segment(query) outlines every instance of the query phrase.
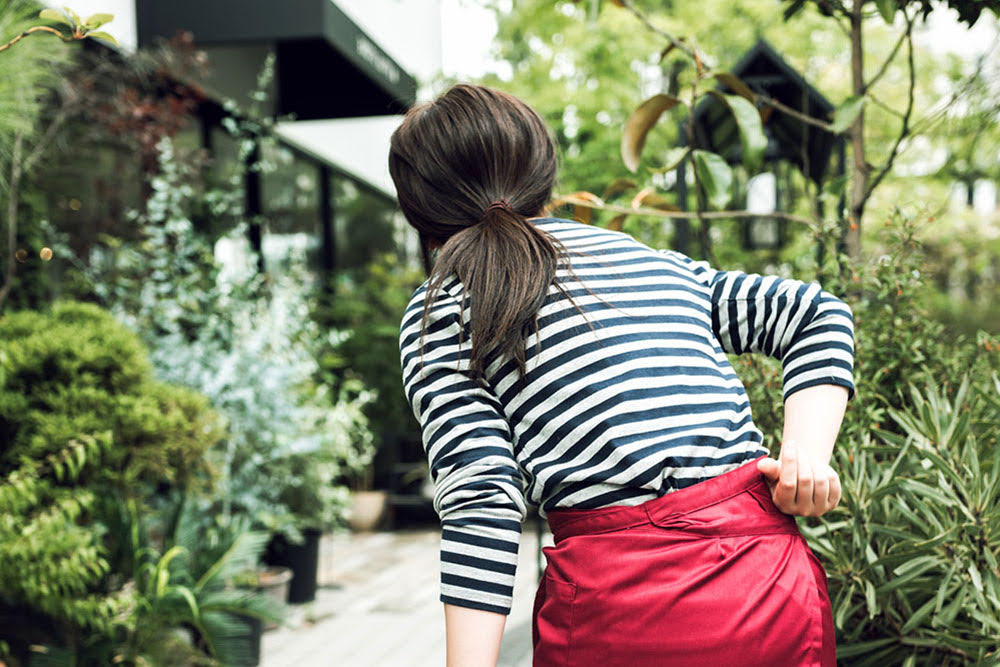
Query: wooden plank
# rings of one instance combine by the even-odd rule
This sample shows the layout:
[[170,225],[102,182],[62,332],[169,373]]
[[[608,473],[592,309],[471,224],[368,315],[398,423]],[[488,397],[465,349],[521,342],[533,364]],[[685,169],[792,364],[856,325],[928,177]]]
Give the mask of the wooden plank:
[[[444,614],[439,595],[439,568],[440,528],[430,527],[424,529],[362,534],[343,533],[323,536],[320,555],[320,587],[315,602],[295,607],[291,619],[293,626],[264,633],[261,666],[266,667],[343,665],[347,667],[375,665],[442,666],[445,660]],[[538,542],[534,531],[526,529],[521,539],[512,611],[507,620],[499,662],[504,667],[531,667],[531,615],[538,574],[535,558]]]

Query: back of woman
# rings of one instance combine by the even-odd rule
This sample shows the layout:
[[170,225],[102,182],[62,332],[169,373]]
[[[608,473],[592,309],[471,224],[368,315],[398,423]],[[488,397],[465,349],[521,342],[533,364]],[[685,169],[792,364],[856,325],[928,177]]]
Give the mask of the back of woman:
[[[390,166],[405,216],[438,253],[430,278],[414,295],[402,318],[400,344],[404,388],[419,421],[435,487],[434,507],[441,519],[441,600],[445,603],[449,664],[495,663],[500,631],[511,605],[521,524],[531,504],[553,528],[557,546],[546,548],[546,575],[535,594],[534,626],[535,664],[698,664],[717,659],[733,664],[833,664],[833,635],[822,569],[803,541],[790,514],[821,514],[839,501],[839,482],[827,463],[852,384],[853,337],[850,310],[816,284],[714,269],[674,251],[652,249],[622,233],[541,215],[555,178],[555,149],[538,115],[513,97],[482,87],[457,86],[433,103],[413,110],[393,137]],[[783,361],[784,397],[800,405],[784,436],[816,435],[775,462],[752,420],[748,397],[725,355],[748,352],[766,353]],[[792,481],[790,502],[780,483]]]

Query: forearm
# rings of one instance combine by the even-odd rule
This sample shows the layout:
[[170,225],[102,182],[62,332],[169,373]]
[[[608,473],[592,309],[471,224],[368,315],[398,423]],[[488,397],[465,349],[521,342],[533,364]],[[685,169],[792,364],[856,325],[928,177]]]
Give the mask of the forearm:
[[507,617],[503,614],[444,603],[446,634],[447,667],[496,667],[498,659],[500,645]]
[[801,456],[808,456],[811,462],[828,465],[846,408],[848,397],[848,390],[843,386],[831,384],[822,384],[802,389],[789,396],[785,403],[782,442],[795,441]]

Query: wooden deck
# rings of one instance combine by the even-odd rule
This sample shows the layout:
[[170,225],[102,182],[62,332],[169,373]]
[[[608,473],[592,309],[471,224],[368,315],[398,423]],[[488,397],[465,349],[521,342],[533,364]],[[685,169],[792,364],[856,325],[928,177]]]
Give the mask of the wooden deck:
[[[429,527],[367,534],[340,533],[324,536],[320,549],[319,590],[315,602],[293,606],[286,626],[264,633],[261,667],[305,667],[309,666],[366,667],[372,666],[441,667],[445,664],[443,604],[438,600],[440,528]],[[521,541],[512,612],[507,620],[499,661],[501,667],[531,667],[531,611],[539,574],[535,523],[526,521]],[[552,544],[551,535],[546,529],[542,544]]]

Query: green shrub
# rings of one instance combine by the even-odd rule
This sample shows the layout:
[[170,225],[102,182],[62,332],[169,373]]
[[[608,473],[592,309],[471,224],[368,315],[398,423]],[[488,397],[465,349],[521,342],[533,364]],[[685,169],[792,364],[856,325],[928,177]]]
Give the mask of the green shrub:
[[[62,302],[47,312],[13,312],[0,319],[0,540],[0,607],[35,611],[52,618],[53,642],[72,642],[78,632],[108,635],[132,597],[123,586],[132,573],[119,567],[129,561],[131,534],[121,529],[115,514],[126,501],[143,506],[165,487],[192,488],[212,477],[204,454],[222,437],[219,420],[203,397],[191,391],[154,382],[144,349],[136,335],[94,305]],[[5,626],[4,638],[18,640],[17,630]],[[41,640],[30,632],[19,639]]]
[[819,525],[802,527],[816,552],[825,562],[830,582],[841,658],[857,665],[912,664],[930,665],[995,664],[1000,657],[1000,455],[996,419],[1000,414],[1000,386],[974,385],[965,380],[950,400],[933,384],[912,391],[907,410],[890,409],[892,424],[904,433],[875,429],[876,436],[839,449],[836,458],[844,489],[844,502]]
[[[840,506],[820,520],[800,520],[800,526],[827,569],[838,637],[838,654],[846,664],[976,664],[1000,658],[1000,571],[1000,481],[998,430],[1000,397],[995,375],[1000,357],[996,341],[982,333],[976,341],[953,333],[927,313],[932,286],[926,285],[923,252],[912,220],[898,213],[880,237],[881,250],[866,264],[832,263],[820,279],[825,290],[845,297],[853,311],[856,337],[855,378],[857,393],[845,415],[833,462],[841,477],[844,494]],[[778,452],[784,409],[780,397],[780,365],[776,360],[741,356],[732,359],[749,392],[755,419],[773,453]],[[797,275],[809,276],[809,265],[800,266]]]

